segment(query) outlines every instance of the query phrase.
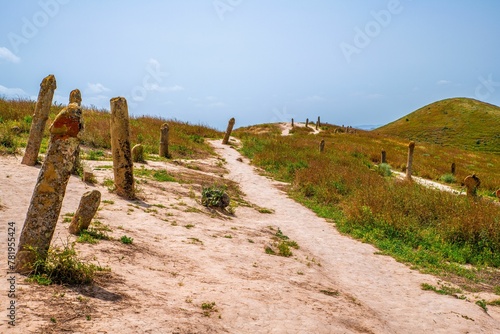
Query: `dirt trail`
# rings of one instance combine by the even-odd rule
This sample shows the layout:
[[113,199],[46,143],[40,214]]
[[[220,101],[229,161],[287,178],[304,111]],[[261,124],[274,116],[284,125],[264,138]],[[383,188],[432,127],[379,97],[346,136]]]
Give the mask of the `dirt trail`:
[[[498,314],[490,316],[473,303],[446,296],[439,296],[432,292],[426,292],[421,289],[421,283],[427,283],[436,285],[438,280],[432,276],[421,274],[386,256],[374,255],[378,251],[373,247],[340,235],[333,226],[310,211],[289,198],[282,192],[272,186],[272,181],[257,174],[252,166],[236,161],[240,154],[235,150],[214,142],[218,153],[227,160],[227,166],[230,171],[229,177],[238,182],[250,201],[275,210],[274,221],[289,237],[297,241],[300,246],[318,260],[329,279],[339,286],[340,291],[354,297],[359,304],[370,309],[371,314],[366,317],[372,317],[377,325],[384,324],[383,333],[489,333],[500,332],[500,324]],[[380,328],[374,325],[373,332],[379,332]]]
[[[290,122],[286,122],[282,123],[279,123],[280,128],[281,126],[282,132],[281,136],[286,136],[290,135],[290,131],[292,128],[292,126]],[[314,124],[314,123],[310,125],[309,124],[309,128],[313,130],[310,134],[318,134],[321,132],[321,128],[317,130]],[[294,126],[299,127],[305,127],[305,123],[296,122],[295,121]]]

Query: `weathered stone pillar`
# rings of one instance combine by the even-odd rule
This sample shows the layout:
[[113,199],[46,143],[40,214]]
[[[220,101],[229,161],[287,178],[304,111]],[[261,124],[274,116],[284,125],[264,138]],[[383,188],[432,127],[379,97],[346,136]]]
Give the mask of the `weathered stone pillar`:
[[133,169],[133,165],[131,153],[129,129],[129,123],[128,108],[126,99],[122,97],[115,97],[110,100],[111,112],[110,126],[111,140],[111,145],[113,160],[114,181],[116,189],[116,193],[120,196],[130,199],[135,199],[135,193]]
[[[80,146],[78,146],[76,151],[75,152],[75,159],[74,168],[72,172],[73,175],[78,175],[80,170],[82,170],[81,160],[80,159]],[[79,89],[75,89],[70,92],[69,101],[69,103],[75,103],[79,106],[81,106],[81,100],[82,102],[81,93]],[[83,118],[82,120],[82,125],[83,123]]]
[[46,157],[40,171],[23,227],[21,233],[15,264],[16,271],[25,274],[30,272],[33,268],[32,266],[37,257],[45,258],[47,254],[60,212],[67,184],[73,168],[75,151],[79,143],[78,135],[81,128],[81,108],[75,104],[70,104],[59,113],[50,128],[51,137]]
[[136,144],[132,149],[132,161],[135,162],[144,162],[144,150],[142,145],[140,144]]
[[170,158],[169,151],[169,127],[167,123],[165,123],[161,126],[160,133],[160,138],[159,153],[160,157]]
[[474,174],[473,174],[466,177],[463,182],[466,188],[467,194],[468,196],[475,197],[477,194],[477,189],[480,185],[480,179]]
[[21,163],[30,166],[34,166],[37,160],[47,119],[48,119],[55,89],[56,89],[56,80],[54,75],[49,75],[42,80],[37,101],[32,119],[32,122],[25,152]]
[[325,148],[325,141],[323,140],[322,139],[319,145],[319,149],[320,153],[323,153]]
[[320,116],[318,116],[318,119],[316,125],[316,130],[319,130],[320,124]]
[[408,146],[408,155],[406,171],[406,178],[410,180],[411,180],[412,174],[413,155],[415,146],[415,142],[411,141]]
[[451,174],[454,175],[455,175],[456,171],[456,165],[454,161],[451,165]]
[[500,202],[500,189],[498,189],[495,193],[497,197],[499,200]]
[[222,143],[223,144],[228,144],[229,140],[233,127],[235,123],[235,119],[233,118],[231,118],[228,123],[227,129],[223,140]]
[[381,152],[381,163],[387,163],[386,156],[386,152],[383,148]]
[[292,117],[291,122],[291,126],[294,127],[294,120]]
[[306,122],[305,127],[308,127],[309,121],[308,117],[307,119],[306,117]]
[[101,193],[97,190],[93,190],[83,194],[77,210],[70,224],[69,228],[69,232],[76,235],[80,233],[83,230],[88,229],[89,226],[100,204],[101,197]]

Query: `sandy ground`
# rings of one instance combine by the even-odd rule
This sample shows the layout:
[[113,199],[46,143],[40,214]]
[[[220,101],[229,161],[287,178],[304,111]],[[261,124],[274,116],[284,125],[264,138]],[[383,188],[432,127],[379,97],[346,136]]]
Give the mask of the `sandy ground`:
[[[500,333],[500,314],[495,307],[489,307],[488,314],[473,302],[478,298],[497,299],[493,296],[482,294],[467,295],[465,300],[421,290],[422,282],[438,286],[439,280],[432,276],[420,274],[386,256],[378,255],[375,248],[339,234],[333,224],[315,216],[312,212],[290,199],[279,189],[282,185],[261,175],[233,148],[215,140],[213,144],[221,158],[182,164],[155,162],[136,164],[135,168],[165,169],[173,173],[182,173],[198,180],[229,179],[238,182],[250,206],[238,206],[234,216],[213,212],[200,205],[200,192],[196,183],[157,182],[143,179],[139,184],[141,201],[125,201],[100,185],[91,186],[74,177],[70,180],[52,245],[61,245],[75,240],[74,236],[68,234],[68,224],[63,222],[63,214],[76,211],[81,195],[87,190],[98,189],[102,194],[102,202],[96,218],[112,230],[109,234],[114,240],[102,240],[97,244],[74,244],[81,258],[112,268],[110,272],[99,277],[93,286],[83,287],[41,286],[26,282],[22,276],[16,275],[16,327],[7,325],[7,267],[5,254],[0,262],[1,320],[0,333]],[[2,223],[0,227],[0,247],[6,252],[7,222],[15,222],[19,237],[39,169],[20,165],[20,157],[0,157],[0,199]],[[273,243],[273,236],[278,229],[301,246],[289,258],[265,254],[265,247]],[[99,182],[111,177],[110,161],[86,162],[92,168]],[[123,234],[133,238],[133,245],[122,244],[118,240]],[[204,310],[201,306],[213,304],[212,309]],[[228,172],[224,174],[221,168],[222,160]]]

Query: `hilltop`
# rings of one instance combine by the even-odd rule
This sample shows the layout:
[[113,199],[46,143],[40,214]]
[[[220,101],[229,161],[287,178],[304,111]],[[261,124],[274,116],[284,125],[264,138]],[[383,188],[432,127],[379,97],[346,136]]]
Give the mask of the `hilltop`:
[[467,98],[451,98],[435,102],[425,106],[395,121],[374,130],[374,132],[395,136],[419,142],[431,143],[471,150],[491,152],[500,152],[500,107],[473,99]]

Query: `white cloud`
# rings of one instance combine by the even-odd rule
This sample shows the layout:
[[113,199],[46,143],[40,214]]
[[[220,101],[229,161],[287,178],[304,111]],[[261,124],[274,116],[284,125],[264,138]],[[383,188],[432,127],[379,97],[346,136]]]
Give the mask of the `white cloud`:
[[91,93],[99,94],[107,91],[109,91],[111,90],[100,83],[88,83],[88,91]]
[[3,95],[7,97],[27,97],[28,95],[25,91],[19,88],[10,88],[0,85],[0,95]]
[[451,83],[451,81],[447,80],[440,80],[435,83],[438,85],[446,85]]
[[21,59],[14,54],[7,48],[3,47],[0,47],[0,59],[4,59],[10,62],[15,63],[19,63]]

